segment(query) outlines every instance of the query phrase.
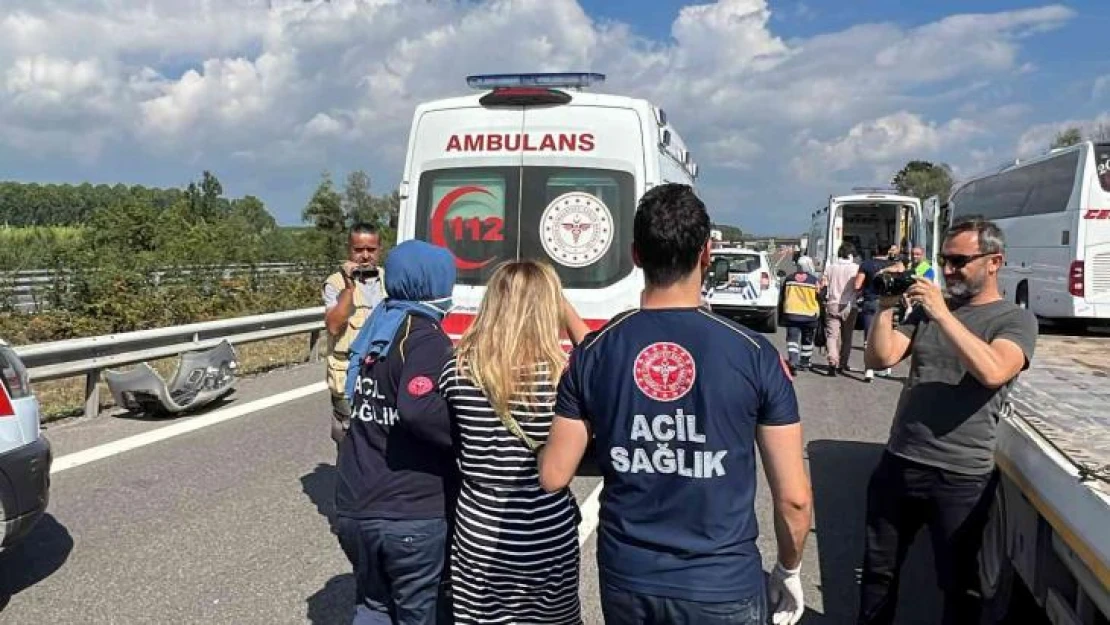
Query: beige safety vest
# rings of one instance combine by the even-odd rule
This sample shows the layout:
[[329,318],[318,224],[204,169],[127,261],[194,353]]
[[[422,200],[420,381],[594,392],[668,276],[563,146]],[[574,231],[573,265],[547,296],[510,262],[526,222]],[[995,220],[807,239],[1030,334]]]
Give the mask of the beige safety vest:
[[[346,377],[348,368],[351,344],[357,336],[360,330],[372,311],[372,305],[366,301],[362,294],[361,289],[355,288],[353,294],[354,313],[348,319],[348,326],[344,332],[337,337],[328,333],[326,378],[328,386],[333,396],[339,397],[345,394]],[[345,282],[340,272],[335,272],[327,278],[326,283],[332,286],[341,292],[345,287]],[[383,297],[385,296],[383,273],[379,273],[379,285],[381,285]]]

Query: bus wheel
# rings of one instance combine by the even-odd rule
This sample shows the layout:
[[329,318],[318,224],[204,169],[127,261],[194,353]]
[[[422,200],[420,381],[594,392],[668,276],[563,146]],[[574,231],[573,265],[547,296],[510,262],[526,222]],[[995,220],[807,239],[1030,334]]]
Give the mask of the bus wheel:
[[1017,288],[1017,293],[1015,299],[1015,304],[1023,309],[1029,309],[1028,294],[1028,286],[1026,282],[1021,282]]

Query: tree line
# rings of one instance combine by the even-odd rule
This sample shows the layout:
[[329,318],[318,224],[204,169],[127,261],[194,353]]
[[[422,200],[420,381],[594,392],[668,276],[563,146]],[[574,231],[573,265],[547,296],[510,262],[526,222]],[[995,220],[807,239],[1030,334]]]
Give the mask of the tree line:
[[1085,130],[1082,128],[1075,126],[1068,127],[1058,132],[1052,142],[1050,148],[1054,149],[1066,147],[1088,140],[1096,142],[1110,142],[1110,125],[1099,123],[1095,126]]
[[[344,257],[346,227],[359,220],[379,224],[387,247],[392,241],[399,198],[396,193],[373,196],[369,176],[360,170],[350,174],[340,190],[326,172],[301,215],[310,227],[281,227],[258,197],[227,198],[218,177],[208,170],[182,189],[162,189],[120,185],[45,185],[2,183],[5,202],[25,202],[3,205],[8,224],[0,227],[0,272],[33,269],[55,270],[52,278],[41,286],[35,297],[49,304],[35,314],[18,313],[9,294],[11,278],[0,274],[0,336],[17,343],[55,340],[319,305],[319,288],[324,275]],[[299,273],[278,275],[242,270],[228,278],[227,266],[289,261],[303,266]],[[157,277],[189,267],[188,279],[166,282]]]

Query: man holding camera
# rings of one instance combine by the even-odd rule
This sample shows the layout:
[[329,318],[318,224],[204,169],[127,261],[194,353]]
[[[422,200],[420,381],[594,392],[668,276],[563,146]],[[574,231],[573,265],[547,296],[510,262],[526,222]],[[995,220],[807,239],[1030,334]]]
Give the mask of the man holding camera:
[[1030,364],[1037,336],[1037,321],[1033,314],[1001,298],[997,275],[1004,262],[1004,236],[991,221],[972,218],[956,222],[947,232],[939,262],[945,276],[945,289],[918,275],[904,293],[913,308],[906,321],[894,329],[892,314],[903,294],[885,292],[864,353],[868,368],[885,369],[911,356],[909,376],[899,399],[887,446],[868,484],[865,545],[858,624],[893,623],[897,598],[899,573],[911,543],[923,523],[930,528],[939,582],[945,594],[943,617],[944,624],[977,623],[981,607],[977,561],[984,526],[997,482],[994,454],[996,424],[1002,416],[1013,381]]
[[331,438],[338,444],[343,438],[349,425],[351,408],[344,394],[350,348],[352,342],[376,305],[386,297],[378,263],[380,251],[380,235],[376,227],[370,224],[360,223],[353,226],[348,237],[348,258],[339,269],[327,278],[323,290],[323,298],[325,306],[325,324],[328,334],[327,361],[327,383],[331,393],[332,411]]

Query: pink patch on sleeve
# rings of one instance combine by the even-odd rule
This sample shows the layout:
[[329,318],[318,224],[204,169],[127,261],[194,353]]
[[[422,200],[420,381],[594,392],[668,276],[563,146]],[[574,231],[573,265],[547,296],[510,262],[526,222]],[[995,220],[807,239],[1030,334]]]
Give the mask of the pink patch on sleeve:
[[420,397],[432,391],[434,387],[433,381],[428,376],[418,376],[411,379],[406,387],[409,394],[415,397]]

